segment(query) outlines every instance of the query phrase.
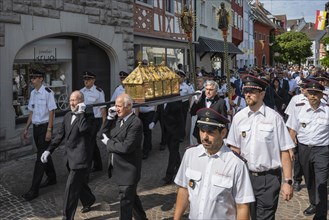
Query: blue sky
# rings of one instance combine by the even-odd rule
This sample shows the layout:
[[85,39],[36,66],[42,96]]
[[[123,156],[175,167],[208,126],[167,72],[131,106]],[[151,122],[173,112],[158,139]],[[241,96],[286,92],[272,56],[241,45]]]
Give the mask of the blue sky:
[[288,20],[291,19],[301,18],[304,17],[306,21],[307,22],[311,22],[315,23],[316,14],[316,10],[323,10],[325,9],[325,5],[328,0],[259,0],[259,2],[263,3],[265,8],[266,9],[272,13],[273,15],[277,15],[286,14]]

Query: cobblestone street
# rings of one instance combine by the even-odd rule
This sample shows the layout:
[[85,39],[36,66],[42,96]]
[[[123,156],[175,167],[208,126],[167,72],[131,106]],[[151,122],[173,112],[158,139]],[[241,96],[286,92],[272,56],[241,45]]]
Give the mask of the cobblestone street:
[[[35,155],[4,163],[1,164],[0,183],[0,219],[4,220],[27,219],[31,220],[42,219],[61,219],[62,201],[67,175],[65,164],[63,160],[63,149],[62,147],[53,153],[53,160],[56,168],[57,176],[57,184],[49,187],[40,189],[39,197],[28,203],[19,196],[24,193],[29,189],[31,183],[33,167],[35,160]],[[142,175],[138,190],[141,199],[148,218],[153,220],[168,219],[172,219],[176,195],[177,188],[174,184],[166,186],[162,186],[161,178],[164,176],[167,163],[168,151],[159,151],[160,130],[158,124],[153,133],[153,148],[147,160],[143,160]],[[88,219],[93,220],[114,219],[118,219],[118,211],[119,207],[117,186],[108,178],[105,169],[100,172],[92,173],[90,177],[90,186],[96,197],[96,202],[91,211],[84,214],[80,212],[81,205],[80,203],[74,219]],[[308,207],[308,199],[306,190],[303,184],[303,189],[299,192],[294,194],[294,198],[289,202],[285,202],[280,199],[277,215],[277,220],[304,219],[312,219],[312,217],[305,217],[302,213],[304,209]],[[106,167],[107,155],[105,149],[101,149],[104,167]],[[189,144],[187,140],[181,144],[181,151],[183,155],[184,148]]]

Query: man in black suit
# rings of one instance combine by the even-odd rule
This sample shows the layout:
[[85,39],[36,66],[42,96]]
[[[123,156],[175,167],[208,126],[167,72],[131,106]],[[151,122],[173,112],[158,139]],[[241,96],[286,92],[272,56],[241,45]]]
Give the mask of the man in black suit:
[[166,176],[162,179],[165,185],[172,183],[177,172],[179,168],[181,160],[179,152],[179,147],[180,139],[182,136],[184,129],[183,125],[184,121],[183,114],[183,108],[182,101],[172,102],[158,105],[153,121],[149,126],[151,130],[159,119],[163,122],[165,139],[167,140],[169,155],[168,163],[166,172]]
[[[191,107],[190,111],[191,115],[192,116],[196,115],[196,113],[199,109],[206,108],[211,108],[217,111],[217,112],[225,117],[227,117],[227,108],[224,99],[220,98],[219,97],[217,93],[218,89],[218,85],[215,81],[211,80],[207,80],[205,83],[205,91],[203,91],[199,99],[195,101]],[[194,129],[193,135],[197,138],[198,143],[201,143],[200,139],[199,130],[198,126],[196,125]]]
[[141,167],[142,153],[141,146],[143,134],[143,128],[141,120],[136,116],[132,110],[133,100],[128,94],[123,93],[116,98],[115,105],[108,110],[108,119],[101,130],[102,140],[101,140],[106,146],[109,153],[109,163],[108,172],[110,179],[113,175],[113,179],[119,186],[120,210],[120,219],[127,220],[131,220],[133,215],[135,219],[147,219],[145,211],[144,211],[139,197],[136,192],[138,182],[139,182],[141,174]]
[[70,172],[67,181],[64,196],[63,219],[74,219],[75,214],[79,198],[83,206],[81,211],[84,212],[90,211],[90,207],[95,203],[95,197],[92,193],[87,183],[87,180],[91,163],[92,150],[90,140],[91,129],[90,124],[87,120],[84,111],[86,106],[84,103],[84,96],[82,92],[78,91],[73,91],[70,97],[70,102],[71,112],[67,112],[57,134],[46,151],[42,154],[41,159],[43,163],[47,162],[48,157],[60,144],[64,139],[67,161],[67,166]]

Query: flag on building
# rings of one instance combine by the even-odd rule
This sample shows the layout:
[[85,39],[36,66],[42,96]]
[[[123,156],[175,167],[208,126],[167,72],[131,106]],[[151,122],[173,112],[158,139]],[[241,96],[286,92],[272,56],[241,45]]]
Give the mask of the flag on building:
[[315,29],[318,30],[324,30],[325,25],[326,17],[327,12],[326,11],[322,11],[318,10],[316,12],[316,20]]

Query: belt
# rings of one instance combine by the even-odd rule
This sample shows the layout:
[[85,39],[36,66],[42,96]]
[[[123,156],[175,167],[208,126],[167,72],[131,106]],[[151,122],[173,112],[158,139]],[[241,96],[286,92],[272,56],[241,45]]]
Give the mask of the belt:
[[316,147],[328,147],[328,145],[322,146],[313,145],[309,144],[308,145],[300,143],[298,143],[302,146],[311,148]]
[[278,169],[271,169],[267,171],[257,172],[253,171],[249,171],[250,175],[257,176],[263,176],[269,174],[276,175],[280,175],[281,172],[281,168],[276,168]]
[[48,122],[44,122],[46,123],[34,124],[33,125],[34,127],[38,127],[43,126],[48,124]]

